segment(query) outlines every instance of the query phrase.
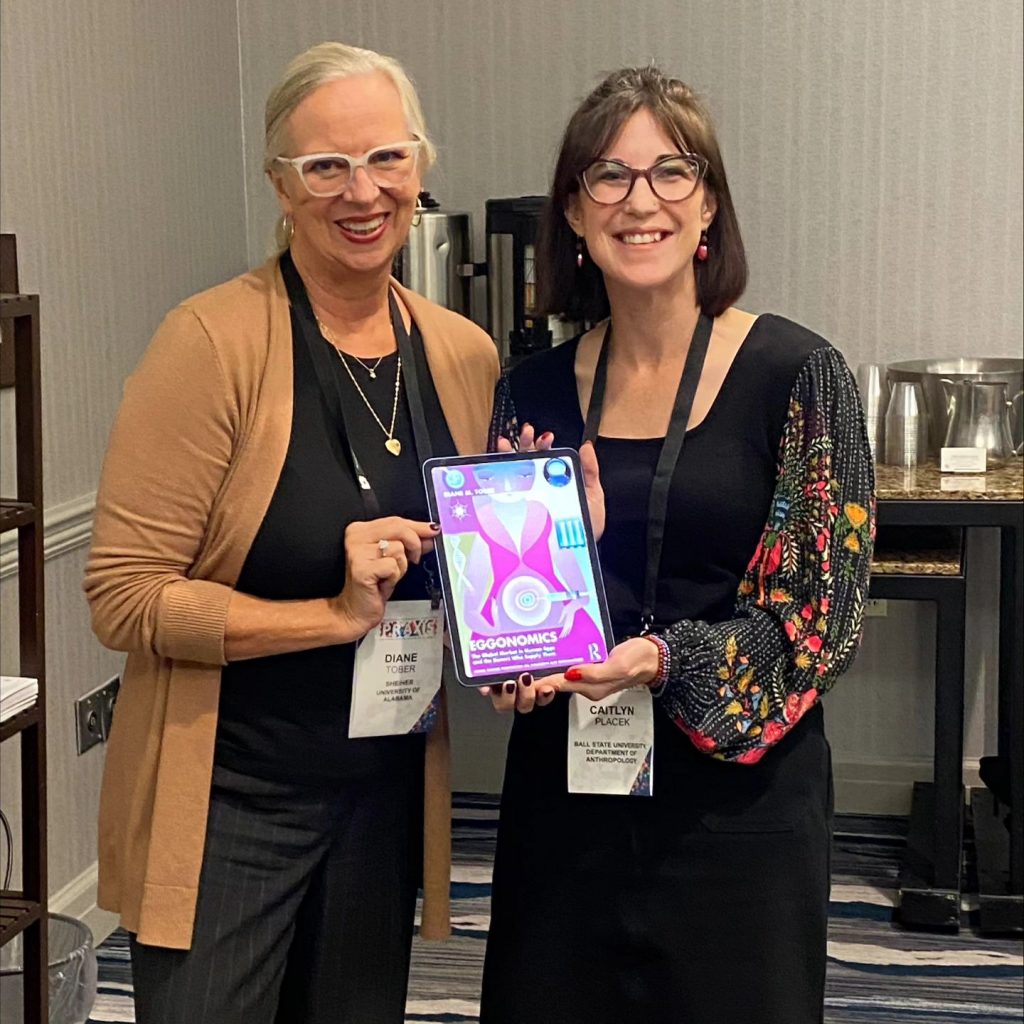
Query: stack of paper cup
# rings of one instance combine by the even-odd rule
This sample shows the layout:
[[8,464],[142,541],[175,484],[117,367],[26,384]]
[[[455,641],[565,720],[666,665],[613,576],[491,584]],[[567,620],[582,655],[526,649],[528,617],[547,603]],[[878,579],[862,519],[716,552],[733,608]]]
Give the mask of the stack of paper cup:
[[905,381],[894,381],[885,419],[884,463],[907,467],[914,466],[927,458],[928,446],[928,423],[924,405],[923,389],[921,383]]
[[868,438],[874,459],[878,461],[885,450],[885,421],[890,395],[886,366],[878,363],[865,363],[858,367],[856,377],[863,408]]

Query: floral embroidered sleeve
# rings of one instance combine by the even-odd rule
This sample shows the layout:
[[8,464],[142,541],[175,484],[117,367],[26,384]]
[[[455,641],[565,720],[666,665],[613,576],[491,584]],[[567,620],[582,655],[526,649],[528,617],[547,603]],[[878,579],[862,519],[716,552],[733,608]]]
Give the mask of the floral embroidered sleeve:
[[859,642],[875,529],[873,466],[855,383],[839,352],[827,345],[810,354],[793,387],[779,454],[777,484],[764,531],[739,587],[734,617],[724,622],[679,621],[663,633],[670,655],[668,679],[659,699],[670,716],[700,750],[720,759],[752,764],[785,735],[851,663]]

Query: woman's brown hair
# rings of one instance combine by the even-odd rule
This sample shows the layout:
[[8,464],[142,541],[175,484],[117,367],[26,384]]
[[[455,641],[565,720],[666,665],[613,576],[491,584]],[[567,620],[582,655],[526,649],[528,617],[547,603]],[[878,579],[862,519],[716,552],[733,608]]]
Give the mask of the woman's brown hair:
[[538,312],[577,321],[595,322],[609,315],[609,304],[602,274],[589,258],[577,268],[577,238],[564,216],[571,197],[580,190],[579,176],[591,161],[603,155],[628,119],[639,110],[648,110],[682,151],[696,155],[708,161],[703,183],[717,204],[716,216],[707,230],[709,257],[706,262],[694,261],[697,296],[701,310],[711,317],[718,316],[742,295],[747,279],[747,264],[743,243],[712,121],[696,94],[684,82],[665,76],[656,66],[623,68],[607,76],[579,106],[565,128],[548,203],[540,219],[537,247]]

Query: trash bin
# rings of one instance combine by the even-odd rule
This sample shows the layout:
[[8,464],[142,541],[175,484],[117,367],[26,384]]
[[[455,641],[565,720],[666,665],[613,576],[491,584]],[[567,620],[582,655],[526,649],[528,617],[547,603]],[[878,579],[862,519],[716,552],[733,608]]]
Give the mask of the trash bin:
[[[86,1024],[92,1009],[97,989],[97,961],[92,935],[89,927],[77,919],[53,913],[48,918],[49,999],[49,1024]],[[5,1024],[23,1024],[23,968],[21,935],[3,947],[0,959],[0,1020]]]

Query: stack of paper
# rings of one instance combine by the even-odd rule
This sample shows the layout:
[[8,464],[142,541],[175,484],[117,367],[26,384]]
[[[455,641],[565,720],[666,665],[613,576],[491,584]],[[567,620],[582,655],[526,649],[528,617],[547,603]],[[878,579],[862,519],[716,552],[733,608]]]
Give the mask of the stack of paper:
[[36,679],[26,677],[0,676],[0,721],[4,721],[13,716],[29,709],[35,704],[38,690],[38,683]]

